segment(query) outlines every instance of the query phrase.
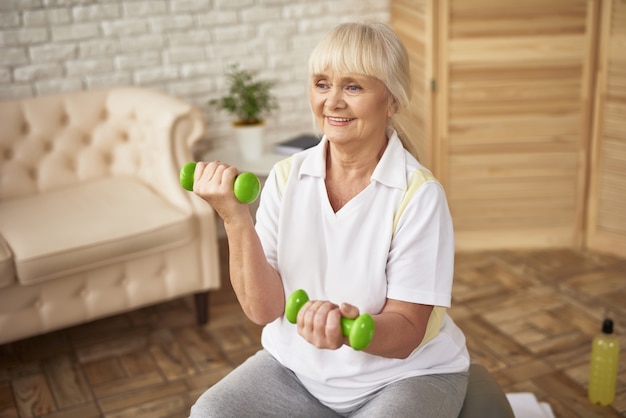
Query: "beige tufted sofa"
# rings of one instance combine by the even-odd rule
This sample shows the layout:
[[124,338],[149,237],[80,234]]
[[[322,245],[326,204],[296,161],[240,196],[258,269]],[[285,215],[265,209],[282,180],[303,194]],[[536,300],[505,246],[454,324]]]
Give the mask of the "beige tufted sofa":
[[197,294],[199,322],[206,322],[206,299],[209,290],[219,288],[219,268],[215,215],[210,206],[182,188],[178,181],[180,166],[192,159],[191,145],[203,136],[204,122],[197,109],[172,97],[150,90],[135,88],[115,88],[109,90],[63,94],[0,103],[0,344],[185,295]]

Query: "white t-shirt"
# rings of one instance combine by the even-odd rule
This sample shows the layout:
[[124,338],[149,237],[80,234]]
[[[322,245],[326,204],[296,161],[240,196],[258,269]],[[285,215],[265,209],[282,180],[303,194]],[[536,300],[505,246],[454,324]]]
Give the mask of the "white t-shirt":
[[[312,300],[327,300],[339,304],[346,302],[357,306],[361,313],[377,314],[381,311],[387,298],[442,307],[450,307],[454,257],[453,227],[443,188],[435,181],[426,181],[415,193],[403,212],[394,232],[393,221],[410,179],[416,170],[426,170],[403,147],[395,132],[391,131],[388,145],[375,170],[367,187],[335,213],[328,199],[325,186],[325,137],[317,146],[294,155],[286,184],[281,185],[275,167],[270,173],[262,192],[256,227],[268,261],[281,274],[287,298],[296,289],[304,289]],[[346,345],[337,350],[318,349],[299,336],[295,326],[282,317],[264,327],[261,343],[277,360],[294,372],[308,390],[323,403],[341,413],[349,412],[383,386],[403,378],[427,374],[460,372],[469,369],[469,358],[463,334],[446,314],[436,337],[417,348],[407,359],[391,359],[356,351]]]

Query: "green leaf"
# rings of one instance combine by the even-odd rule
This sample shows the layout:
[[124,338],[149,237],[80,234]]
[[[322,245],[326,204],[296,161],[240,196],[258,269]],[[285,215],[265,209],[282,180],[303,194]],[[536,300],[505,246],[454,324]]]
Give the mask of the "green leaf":
[[226,111],[236,118],[239,124],[256,124],[261,122],[263,118],[279,108],[277,100],[272,93],[272,89],[275,84],[273,81],[265,80],[255,80],[256,73],[244,69],[240,69],[238,64],[234,64],[228,68],[226,75],[229,86],[228,94],[222,98],[210,100],[208,104],[218,110]]

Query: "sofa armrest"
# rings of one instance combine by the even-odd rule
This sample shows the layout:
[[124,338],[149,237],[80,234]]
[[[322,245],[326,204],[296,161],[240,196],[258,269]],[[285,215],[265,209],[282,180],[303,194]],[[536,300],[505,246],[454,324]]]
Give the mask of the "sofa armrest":
[[190,210],[191,206],[188,196],[181,188],[179,182],[179,170],[185,162],[192,160],[192,144],[202,138],[205,129],[202,115],[196,107],[176,98],[156,91],[140,88],[127,87],[111,89],[107,98],[106,108],[113,125],[131,125],[124,128],[128,131],[128,146],[124,148],[118,145],[115,150],[117,154],[114,158],[115,164],[112,168],[115,175],[126,175],[138,177],[167,199],[183,210]]

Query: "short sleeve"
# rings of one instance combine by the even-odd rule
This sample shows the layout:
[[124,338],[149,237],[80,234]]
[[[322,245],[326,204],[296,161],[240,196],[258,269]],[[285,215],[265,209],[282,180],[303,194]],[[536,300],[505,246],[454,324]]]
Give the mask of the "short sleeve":
[[414,195],[404,211],[396,228],[392,242],[387,264],[388,298],[415,303],[446,307],[450,307],[454,265],[454,237],[452,221],[444,191],[441,185],[435,181],[428,181],[421,186]]
[[260,240],[267,260],[271,266],[277,269],[277,248],[278,224],[280,208],[281,194],[276,173],[275,166],[269,173],[262,190],[260,197],[259,206],[256,213],[256,221],[255,228]]

